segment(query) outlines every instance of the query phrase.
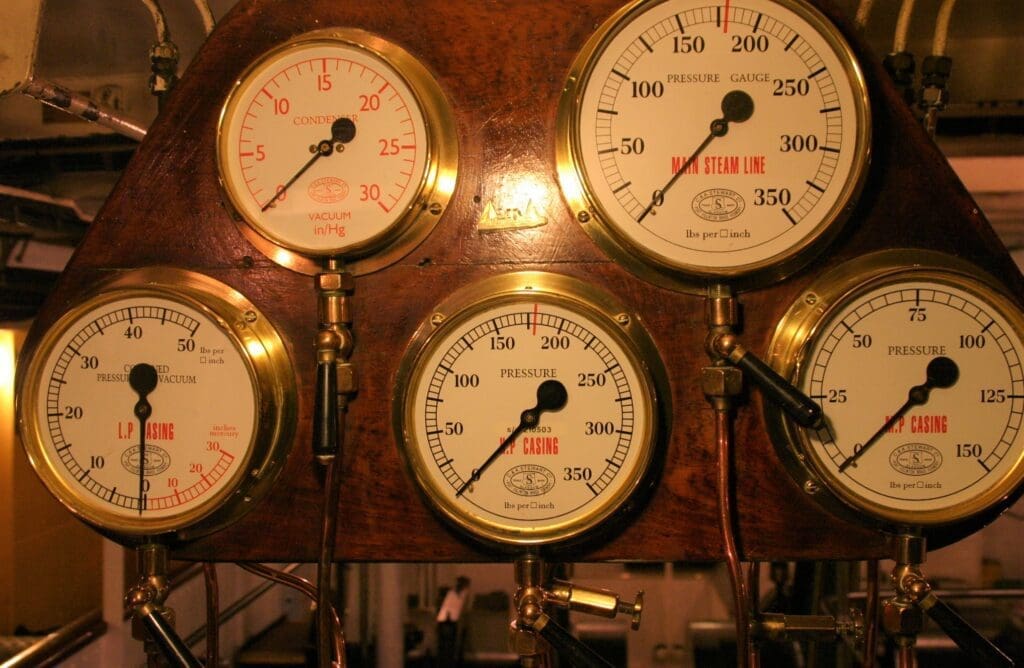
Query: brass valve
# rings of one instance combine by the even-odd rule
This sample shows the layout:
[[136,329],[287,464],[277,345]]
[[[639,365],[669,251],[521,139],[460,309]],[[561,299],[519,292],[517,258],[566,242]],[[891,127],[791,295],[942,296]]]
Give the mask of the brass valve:
[[636,630],[640,627],[644,596],[643,591],[638,592],[634,603],[623,602],[618,594],[604,589],[582,587],[565,581],[555,580],[550,583],[550,588],[544,591],[544,602],[585,613],[608,618],[615,618],[619,613],[631,615],[631,629]]

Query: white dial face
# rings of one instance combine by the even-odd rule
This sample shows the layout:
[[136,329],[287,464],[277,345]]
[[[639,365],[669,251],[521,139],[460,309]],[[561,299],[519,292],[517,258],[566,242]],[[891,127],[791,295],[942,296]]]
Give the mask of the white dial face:
[[232,203],[246,221],[262,235],[288,249],[310,255],[341,254],[362,249],[391,234],[420,194],[428,164],[427,129],[421,104],[405,79],[390,63],[365,48],[340,40],[317,39],[295,43],[269,54],[246,73],[225,108],[218,148],[222,179]]
[[103,525],[127,529],[176,525],[176,519],[212,511],[247,470],[260,402],[245,358],[223,326],[195,306],[160,296],[123,296],[105,301],[58,327],[60,334],[39,364],[33,419],[41,444],[41,475],[74,510]]
[[469,317],[444,324],[415,368],[406,406],[407,458],[434,504],[466,530],[502,542],[547,542],[575,535],[590,528],[617,510],[643,477],[652,456],[655,424],[651,383],[632,350],[611,323],[587,311],[541,295],[527,296],[488,305]]
[[618,242],[657,265],[700,275],[738,275],[783,261],[827,231],[860,184],[868,143],[866,92],[850,51],[836,31],[812,9],[800,3],[752,0],[712,3],[705,0],[670,0],[644,3],[627,15],[595,53],[577,102],[577,124],[572,137],[577,172],[600,220]]
[[876,287],[848,301],[818,329],[801,371],[801,389],[822,405],[827,422],[822,429],[806,431],[810,452],[820,470],[849,502],[882,517],[912,524],[947,522],[972,514],[1006,494],[1021,477],[1024,436],[1020,431],[1024,405],[1021,331],[1005,317],[1006,310],[957,281],[907,280]]

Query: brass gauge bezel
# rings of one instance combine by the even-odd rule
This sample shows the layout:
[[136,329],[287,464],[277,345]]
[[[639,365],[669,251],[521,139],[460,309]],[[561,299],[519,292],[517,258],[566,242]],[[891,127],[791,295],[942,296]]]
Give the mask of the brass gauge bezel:
[[[826,211],[814,216],[819,219],[810,232],[773,255],[758,261],[719,267],[676,260],[627,237],[620,227],[628,224],[637,225],[635,220],[611,212],[618,202],[603,202],[591,184],[602,175],[588,173],[583,154],[580,126],[583,100],[595,68],[617,35],[634,21],[668,0],[634,0],[617,11],[601,25],[585,43],[571,66],[559,103],[556,121],[556,163],[562,194],[572,213],[595,243],[608,255],[648,282],[674,290],[704,295],[708,283],[726,281],[736,289],[744,290],[772,283],[800,269],[838,234],[849,217],[866,180],[871,148],[872,130],[869,95],[864,76],[855,54],[842,33],[819,10],[803,0],[770,0],[784,11],[793,13],[811,25],[842,63],[842,75],[851,87],[853,102],[850,118],[856,125],[854,155],[847,175],[834,204]],[[674,118],[665,122],[678,123]]]
[[[178,539],[188,539],[220,529],[242,518],[271,487],[285,461],[295,427],[297,412],[295,377],[284,343],[271,323],[248,299],[232,288],[203,274],[169,267],[152,267],[126,272],[93,288],[49,328],[24,363],[24,371],[19,374],[16,411],[19,432],[30,463],[51,493],[76,516],[110,534],[130,537],[151,536],[176,532]],[[229,480],[208,499],[181,512],[163,517],[136,516],[107,510],[94,500],[83,499],[89,492],[70,483],[63,463],[56,460],[46,430],[38,418],[46,411],[39,401],[40,388],[49,381],[48,365],[59,341],[66,333],[89,318],[102,317],[101,311],[115,302],[137,298],[166,299],[203,315],[224,334],[247,369],[254,403],[252,435],[244,457]],[[225,388],[238,393],[239,388]]]
[[[896,249],[874,253],[843,264],[819,278],[800,295],[779,322],[768,347],[768,361],[776,371],[799,387],[812,361],[808,358],[816,340],[836,315],[863,295],[891,285],[922,280],[948,286],[971,295],[1002,317],[1020,340],[1024,342],[1024,313],[999,282],[972,264],[940,252],[911,249]],[[790,475],[809,494],[833,512],[865,524],[886,529],[913,527],[945,531],[951,527],[964,527],[980,516],[988,517],[1017,492],[1024,478],[1024,448],[1001,476],[966,501],[945,508],[911,509],[890,506],[857,494],[811,445],[807,430],[795,424],[772,402],[764,400],[763,407],[768,433]],[[881,424],[866,418],[866,426]]]
[[[393,400],[393,426],[405,468],[429,508],[458,533],[493,548],[512,549],[572,544],[612,531],[647,498],[657,475],[672,419],[665,407],[669,396],[667,377],[656,346],[635,313],[629,311],[613,297],[591,285],[571,277],[541,272],[525,272],[495,276],[457,291],[432,310],[430,318],[417,329],[398,369]],[[601,330],[601,335],[615,342],[625,358],[620,363],[633,367],[640,386],[632,390],[635,410],[645,412],[647,427],[631,445],[641,450],[624,486],[582,513],[567,519],[548,520],[528,528],[479,516],[457,504],[451,487],[444,487],[427,473],[436,463],[427,459],[428,443],[419,443],[414,429],[417,388],[431,380],[426,366],[434,353],[461,327],[486,311],[528,301],[565,309]],[[482,396],[481,401],[495,401]]]
[[[450,105],[438,82],[422,63],[400,46],[371,33],[356,28],[327,28],[299,35],[266,52],[246,68],[234,84],[223,105],[218,123],[216,145],[218,175],[222,192],[235,215],[236,222],[249,241],[274,262],[293,270],[312,275],[320,271],[322,257],[344,258],[348,270],[355,275],[371,273],[400,260],[427,237],[446,210],[455,187],[459,152],[455,119]],[[321,46],[334,46],[361,52],[387,69],[407,86],[415,98],[424,124],[426,160],[418,184],[409,186],[416,191],[406,209],[394,212],[392,221],[380,232],[358,243],[327,248],[314,248],[291,242],[277,234],[256,216],[245,213],[245,193],[238,192],[237,175],[229,179],[226,174],[236,171],[231,162],[231,152],[226,145],[229,124],[241,122],[237,116],[244,112],[241,94],[253,80],[267,70],[268,65],[295,52]]]

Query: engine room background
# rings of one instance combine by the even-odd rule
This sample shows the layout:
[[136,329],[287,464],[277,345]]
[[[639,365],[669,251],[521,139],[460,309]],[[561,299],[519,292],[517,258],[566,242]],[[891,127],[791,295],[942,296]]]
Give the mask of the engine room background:
[[[0,223],[2,227],[3,280],[0,286],[0,318],[21,330],[34,317],[139,144],[18,94],[0,98]],[[948,51],[953,60],[949,103],[939,116],[936,143],[1019,265],[1024,254],[1024,128],[1024,70],[1015,65],[1024,49],[1024,12],[1015,1],[960,0],[951,23]],[[35,77],[82,93],[148,128],[158,106],[148,87],[151,19],[142,2],[47,0],[39,27]],[[728,577],[714,564],[718,547],[678,548],[679,561],[636,568],[604,563],[578,563],[573,580],[617,590],[628,597],[636,589],[648,592],[644,624],[628,638],[629,665],[691,665],[701,622],[724,621],[729,615]],[[9,593],[4,611],[13,623],[27,600],[60,600],[60,593],[21,592],[26,583],[62,581],[50,572],[65,567],[50,554],[53,545],[68,551],[80,540],[97,554],[65,589],[104,604],[108,625],[119,627],[124,579],[119,548],[107,543],[99,547],[94,536],[56,510],[49,528],[18,517],[26,506],[45,503],[44,495],[10,434],[4,443],[0,535],[10,535],[0,589]],[[512,589],[511,566],[474,563],[488,559],[476,549],[412,541],[415,555],[437,549],[445,563],[349,567],[348,631],[356,644],[385,632],[378,622],[396,611],[377,607],[416,595],[413,614],[430,626],[431,595],[460,575],[470,575],[475,594]],[[928,556],[927,573],[944,586],[987,587],[1024,580],[1024,550],[1020,550],[1020,512],[1013,507],[990,526]],[[812,537],[826,513],[812,514],[803,525],[757,535],[749,545],[756,555],[824,559],[817,546],[790,544],[797,537]],[[252,524],[237,532],[184,550],[188,558],[281,558],[282,536],[269,547],[245,542]],[[181,74],[206,37],[204,27],[188,1],[162,2],[174,42],[182,49]],[[877,2],[863,33],[878,59],[892,50],[899,2]],[[463,210],[471,209],[474,217],[528,215],[530,203],[499,200],[496,182],[490,191],[461,192]],[[121,663],[142,656],[123,632],[109,632],[72,661],[89,666],[116,655]],[[466,3],[468,41],[512,30],[501,22],[502,2]],[[930,52],[938,0],[919,0],[908,33],[908,50],[922,57]],[[36,3],[18,1],[0,10],[0,44],[14,44],[20,26],[35,24]],[[281,611],[301,618],[303,604],[285,596],[267,605],[275,610],[254,613],[228,643],[241,644]],[[526,241],[506,241],[519,232],[507,232],[500,243],[484,233],[469,253],[480,252],[489,264],[515,271],[518,258],[501,254]],[[973,604],[982,625],[1009,623],[1020,618],[1014,603]],[[522,119],[530,98],[510,89],[507,106],[492,121],[498,125]],[[34,629],[65,623],[75,616],[64,608],[54,617],[53,605],[40,605]],[[398,288],[383,296],[364,290],[355,294],[365,305],[403,299]],[[199,619],[202,608],[181,592],[178,617]],[[622,544],[612,548],[593,548],[585,561],[623,558]],[[862,550],[847,550],[850,559],[876,555],[883,549],[879,540],[868,537]],[[535,160],[512,152],[515,128],[500,131],[510,162]],[[353,561],[374,561],[373,540],[351,548]],[[186,133],[176,139],[163,133],[162,150],[182,155],[175,143],[193,141]],[[858,2],[834,2],[852,26]],[[235,3],[211,2],[214,16],[220,20]],[[714,528],[693,533],[709,545],[718,541]],[[356,359],[375,344],[365,335],[358,342]],[[103,594],[88,571],[104,569]],[[980,258],[982,243],[967,242],[965,252]],[[502,615],[495,615],[497,643],[503,644]],[[153,188],[165,188],[169,172],[158,172]],[[646,556],[672,553],[655,541]],[[81,267],[102,267],[105,260],[80,259]],[[587,618],[573,616],[582,635],[588,633]],[[433,73],[453,85],[440,64],[432,64]],[[830,537],[848,545],[864,537],[855,530],[852,538]],[[403,504],[413,497],[402,491],[391,500]],[[415,16],[415,22],[430,31],[429,17]],[[590,632],[599,637],[609,630],[591,623]],[[955,240],[938,241],[940,248],[957,248]],[[295,280],[312,294],[312,279]],[[583,254],[588,262],[600,256],[596,248]],[[160,255],[140,242],[142,255]],[[625,621],[612,629],[613,637],[625,631]],[[654,531],[640,528],[638,538],[650,538]],[[375,521],[354,520],[363,530]],[[388,25],[414,19],[395,16]],[[470,149],[489,151],[479,140]],[[122,243],[111,225],[110,240]],[[691,408],[707,411],[699,400]],[[205,72],[218,69],[207,60]],[[11,349],[24,333],[11,338]]]

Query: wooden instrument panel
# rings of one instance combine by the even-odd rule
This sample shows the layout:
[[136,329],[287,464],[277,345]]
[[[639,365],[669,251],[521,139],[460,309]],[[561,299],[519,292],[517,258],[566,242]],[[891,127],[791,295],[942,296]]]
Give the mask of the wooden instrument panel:
[[[248,241],[219,187],[216,148],[219,115],[226,96],[248,65],[266,51],[301,33],[328,27],[360,28],[401,46],[424,65],[438,81],[453,110],[459,150],[457,182],[450,203],[430,235],[399,262],[357,278],[352,303],[359,392],[350,405],[341,466],[342,483],[336,557],[345,561],[474,561],[506,558],[456,535],[427,508],[401,462],[391,419],[398,365],[417,328],[431,317],[432,308],[452,291],[497,274],[528,269],[563,274],[601,287],[639,314],[668,369],[672,423],[659,482],[646,504],[623,526],[583,544],[549,553],[561,560],[705,561],[724,558],[716,502],[716,454],[712,412],[700,388],[700,369],[707,365],[703,297],[650,284],[614,262],[594,244],[560,194],[555,161],[556,111],[571,63],[594,29],[623,4],[618,0],[564,3],[539,0],[379,0],[372,3],[252,0],[240,2],[219,24],[178,84],[39,316],[25,351],[29,354],[42,332],[98,281],[133,268],[161,265],[198,271],[234,287],[252,301],[280,332],[297,373],[298,426],[284,470],[274,488],[252,511],[226,530],[177,545],[175,557],[208,560],[315,561],[317,554],[323,476],[310,451],[315,375],[316,294],[312,277],[276,264]],[[761,355],[784,311],[810,282],[841,262],[880,249],[903,247],[941,250],[985,267],[1021,295],[1024,281],[979,210],[843,16],[824,3],[816,3],[838,25],[857,54],[868,82],[875,131],[867,183],[844,230],[817,258],[785,280],[740,293],[743,345]],[[740,550],[744,559],[856,559],[888,555],[885,535],[830,515],[803,492],[783,468],[766,434],[755,387],[741,399],[734,422],[736,493]],[[528,206],[545,223],[531,228],[481,230],[484,217],[523,215]],[[534,183],[533,199],[517,198],[516,185]]]

